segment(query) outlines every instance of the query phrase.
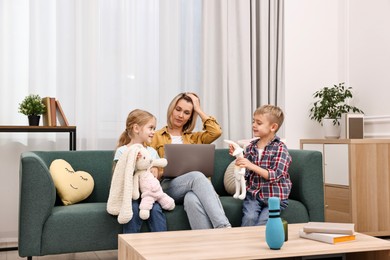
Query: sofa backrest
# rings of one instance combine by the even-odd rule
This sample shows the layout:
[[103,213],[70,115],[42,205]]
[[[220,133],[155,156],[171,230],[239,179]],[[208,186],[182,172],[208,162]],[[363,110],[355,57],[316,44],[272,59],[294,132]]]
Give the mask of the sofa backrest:
[[[94,179],[95,185],[93,192],[84,202],[106,202],[108,198],[111,182],[114,150],[104,150],[100,151],[96,150],[87,151],[47,151],[31,152],[40,158],[48,169],[52,161],[56,159],[63,159],[70,163],[75,171],[80,170],[86,171],[92,175]],[[292,199],[305,202],[305,204],[323,204],[323,188],[322,165],[322,156],[320,152],[312,151],[290,149],[289,151],[292,157],[292,162],[289,169],[289,172],[293,185],[290,197]],[[217,193],[221,196],[229,195],[225,189],[223,179],[227,167],[235,158],[229,154],[229,150],[225,148],[215,150],[215,157],[214,174],[211,180]],[[61,201],[57,198],[56,205],[61,205]]]
[[215,153],[214,173],[211,179],[214,187],[217,193],[221,196],[225,196],[229,195],[226,191],[224,185],[224,176],[226,169],[228,166],[235,158],[229,154],[229,149],[225,148],[220,148],[222,149],[217,149],[216,148]]
[[[106,202],[108,198],[112,175],[112,171],[114,152],[113,150],[100,150],[102,151],[92,150],[90,151],[86,150],[84,151],[44,151],[32,152],[42,159],[48,169],[49,169],[51,163],[56,159],[62,159],[68,162],[72,167],[76,171],[80,170],[85,171],[92,175],[94,182],[94,188],[92,194],[83,202]],[[62,204],[57,196],[56,204],[60,205]]]
[[[40,159],[39,161],[44,163],[44,167],[48,171],[52,162],[57,159],[62,159],[68,162],[75,171],[81,170],[90,173],[94,179],[95,184],[92,194],[83,202],[106,202],[108,198],[112,175],[112,168],[113,164],[114,150],[81,150],[79,151],[38,151],[28,152],[28,154],[32,154]],[[224,187],[223,180],[225,171],[230,162],[234,160],[235,158],[229,154],[229,149],[216,149],[215,154],[214,176],[212,178],[213,184],[218,194],[222,196],[224,195],[228,195]],[[62,202],[57,195],[56,201],[56,205],[62,205]]]
[[292,162],[289,169],[289,172],[292,183],[292,189],[289,198],[295,200],[302,202],[307,208],[309,213],[310,219],[318,221],[323,221],[324,217],[324,202],[323,179],[322,159],[322,155],[319,151],[299,150],[289,149],[289,152],[292,158]]

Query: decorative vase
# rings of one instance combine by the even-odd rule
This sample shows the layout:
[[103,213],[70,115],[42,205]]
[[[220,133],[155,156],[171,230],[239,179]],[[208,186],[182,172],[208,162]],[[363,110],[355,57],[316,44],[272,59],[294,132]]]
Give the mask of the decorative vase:
[[269,218],[266,224],[266,234],[265,232],[266,243],[268,244],[269,248],[275,250],[279,250],[282,246],[285,240],[285,234],[284,227],[282,221],[280,217],[280,201],[278,197],[271,197],[268,199],[269,217]]
[[39,126],[40,116],[38,115],[30,115],[28,116],[29,126]]
[[325,139],[339,139],[340,137],[341,131],[341,127],[340,125],[336,123],[335,126],[333,123],[334,119],[332,119],[326,118],[328,119],[323,119],[322,125],[323,124],[324,135]]

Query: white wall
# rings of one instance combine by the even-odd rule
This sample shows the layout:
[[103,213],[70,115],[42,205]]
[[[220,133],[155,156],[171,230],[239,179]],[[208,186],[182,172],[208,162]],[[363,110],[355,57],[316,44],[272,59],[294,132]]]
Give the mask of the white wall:
[[[390,2],[386,0],[365,1],[361,0],[296,0],[292,1],[285,1],[285,47],[286,77],[285,81],[286,93],[286,140],[289,148],[299,148],[299,139],[306,138],[323,138],[322,130],[319,124],[309,119],[309,110],[313,101],[312,94],[320,88],[343,82],[348,86],[353,87],[354,98],[350,103],[362,109],[367,117],[390,115],[390,105],[388,101],[390,81],[390,49],[390,31],[388,27],[390,23]],[[390,133],[388,124],[379,131]],[[371,130],[369,125],[366,129]]]
[[319,124],[309,119],[309,110],[312,103],[312,94],[318,89],[328,85],[332,85],[346,80],[345,69],[345,47],[339,43],[343,40],[342,36],[345,29],[343,25],[344,22],[343,17],[340,17],[339,10],[343,8],[341,4],[345,1],[335,0],[320,1],[316,0],[296,0],[294,1],[285,1],[285,71],[286,105],[285,109],[286,113],[286,141],[289,148],[299,148],[299,139],[306,138],[322,138],[322,129]]
[[390,105],[389,101],[390,93],[390,27],[390,0],[376,0],[372,1],[356,0],[350,0],[349,25],[349,66],[350,82],[358,91],[357,100],[364,110],[366,114],[370,116],[379,115],[390,115]]

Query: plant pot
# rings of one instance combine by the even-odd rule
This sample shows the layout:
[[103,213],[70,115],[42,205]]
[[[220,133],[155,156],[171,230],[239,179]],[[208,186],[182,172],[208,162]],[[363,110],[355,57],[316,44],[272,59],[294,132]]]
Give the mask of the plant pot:
[[28,115],[29,126],[39,126],[40,116],[38,115],[30,115],[29,117]]
[[334,126],[333,121],[335,119],[323,119],[323,123],[324,138],[327,139],[339,139],[340,137],[341,131],[341,127],[337,122]]

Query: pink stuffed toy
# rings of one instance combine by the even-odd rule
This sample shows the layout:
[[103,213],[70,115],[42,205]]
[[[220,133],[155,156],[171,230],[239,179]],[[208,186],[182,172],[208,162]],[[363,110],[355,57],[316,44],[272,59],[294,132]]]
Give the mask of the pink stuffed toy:
[[154,177],[150,170],[151,167],[164,167],[168,164],[166,158],[156,159],[153,160],[146,148],[139,144],[139,150],[136,161],[135,168],[133,183],[133,199],[138,199],[141,191],[141,202],[139,206],[140,210],[139,214],[141,219],[145,220],[149,218],[151,209],[153,205],[156,201],[160,204],[163,209],[168,210],[172,210],[176,207],[173,199],[165,193],[163,192],[162,188],[158,179]]

